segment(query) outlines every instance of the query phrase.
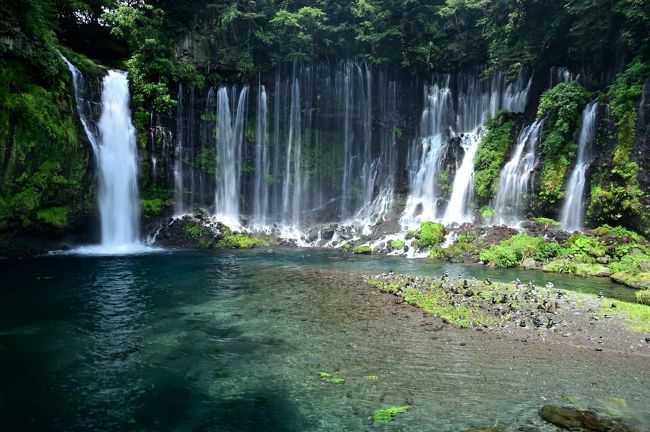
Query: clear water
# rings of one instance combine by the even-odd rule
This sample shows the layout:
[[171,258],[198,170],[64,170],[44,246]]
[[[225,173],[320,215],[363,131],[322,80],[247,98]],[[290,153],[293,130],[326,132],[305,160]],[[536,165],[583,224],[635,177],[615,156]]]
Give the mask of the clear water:
[[[3,285],[0,291],[0,423],[4,430],[137,430],[300,431],[375,430],[453,431],[496,425],[510,428],[531,422],[544,431],[553,431],[537,418],[537,411],[543,403],[558,402],[565,393],[593,404],[605,397],[624,397],[640,422],[650,403],[650,365],[644,357],[624,356],[565,348],[558,352],[544,345],[525,344],[468,330],[429,331],[421,312],[409,307],[394,307],[387,296],[347,281],[351,273],[388,271],[437,272],[443,268],[423,260],[371,257],[345,257],[334,251],[306,250],[277,250],[273,252],[175,252],[117,257],[54,256],[23,260],[0,260]],[[600,281],[537,274],[491,271],[492,279],[553,280],[558,287],[628,293],[627,289]],[[406,404],[411,408],[387,426],[372,426],[368,419],[374,409]],[[451,271],[484,277],[485,267],[444,266]],[[318,377],[319,370],[347,379],[344,384],[331,384]],[[366,374],[379,376],[375,383],[364,378]]]

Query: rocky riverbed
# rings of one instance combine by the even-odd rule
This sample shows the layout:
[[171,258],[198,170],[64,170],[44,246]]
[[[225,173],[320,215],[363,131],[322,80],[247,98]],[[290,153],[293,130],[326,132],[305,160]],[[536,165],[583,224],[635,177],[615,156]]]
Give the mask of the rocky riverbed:
[[650,307],[609,299],[605,297],[564,291],[551,285],[540,286],[516,280],[511,283],[504,283],[458,277],[450,277],[446,274],[430,277],[384,273],[364,278],[365,283],[394,296],[394,303],[412,305],[440,318],[441,322],[476,331],[491,332],[497,337],[514,337],[524,342],[543,341],[559,344],[570,344],[581,349],[600,351],[631,352],[650,356]]

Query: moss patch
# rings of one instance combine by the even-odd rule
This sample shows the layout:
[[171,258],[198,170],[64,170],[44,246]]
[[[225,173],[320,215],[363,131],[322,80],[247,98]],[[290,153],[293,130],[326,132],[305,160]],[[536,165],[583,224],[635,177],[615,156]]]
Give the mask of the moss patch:
[[627,328],[633,331],[640,332],[650,332],[650,306],[643,304],[638,304],[619,301],[613,303],[617,306],[613,307],[611,300],[603,300],[600,304],[601,312],[621,317],[627,321]]
[[68,207],[53,207],[48,209],[39,210],[37,213],[37,219],[50,225],[57,228],[63,228],[67,225],[68,221]]
[[398,414],[402,414],[407,412],[409,408],[406,406],[393,406],[386,408],[377,410],[373,412],[373,421],[376,423],[388,423],[392,421],[394,417],[398,415]]
[[508,112],[501,112],[494,118],[489,120],[487,124],[487,131],[483,136],[477,150],[474,165],[474,181],[475,193],[480,202],[487,202],[494,196],[499,178],[501,168],[505,162],[505,157],[511,144],[513,131],[515,125],[512,119],[512,114]]
[[637,291],[635,294],[636,300],[638,303],[650,306],[650,289],[645,289],[643,290]]
[[220,248],[241,249],[248,249],[256,247],[265,246],[270,246],[270,240],[260,237],[248,235],[240,233],[234,233],[225,236],[217,242],[216,247]]
[[367,245],[359,245],[361,246],[356,246],[352,248],[353,253],[358,254],[371,254],[371,247]]

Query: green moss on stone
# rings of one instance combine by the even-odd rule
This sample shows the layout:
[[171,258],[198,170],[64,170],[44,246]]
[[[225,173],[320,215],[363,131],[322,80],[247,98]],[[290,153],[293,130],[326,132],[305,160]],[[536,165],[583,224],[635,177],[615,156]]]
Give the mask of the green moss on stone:
[[376,423],[388,423],[392,421],[394,417],[399,414],[406,413],[410,409],[406,406],[392,406],[387,408],[374,411],[373,416],[373,421]]
[[643,289],[645,290],[640,290],[635,293],[636,301],[641,304],[648,305],[650,305],[650,289]]
[[368,245],[359,245],[361,246],[356,246],[352,248],[353,253],[358,254],[371,254],[371,247]]
[[505,158],[512,140],[512,134],[514,127],[514,123],[509,112],[501,112],[495,117],[489,120],[486,132],[481,139],[474,161],[474,181],[475,193],[478,199],[482,202],[486,202],[493,198],[496,190],[501,168],[505,162]]
[[248,249],[261,246],[268,246],[271,244],[268,240],[261,237],[253,236],[240,233],[236,233],[227,235],[217,242],[216,246],[220,248],[243,249]]
[[391,240],[389,244],[391,249],[394,250],[401,250],[403,249],[405,244],[403,240],[395,239],[396,240]]

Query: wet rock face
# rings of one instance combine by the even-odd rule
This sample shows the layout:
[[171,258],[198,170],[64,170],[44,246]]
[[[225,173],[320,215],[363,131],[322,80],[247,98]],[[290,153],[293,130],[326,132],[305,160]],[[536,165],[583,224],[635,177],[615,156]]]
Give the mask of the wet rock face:
[[210,222],[206,214],[199,212],[193,214],[184,216],[180,218],[168,218],[162,222],[162,226],[156,238],[156,244],[167,247],[172,247],[195,248],[200,245],[200,241],[207,242],[217,242],[231,231],[221,223],[214,223]]
[[637,429],[618,420],[612,419],[588,410],[579,410],[574,408],[551,405],[546,405],[540,409],[540,416],[546,421],[566,430],[575,430],[599,432],[637,432]]

